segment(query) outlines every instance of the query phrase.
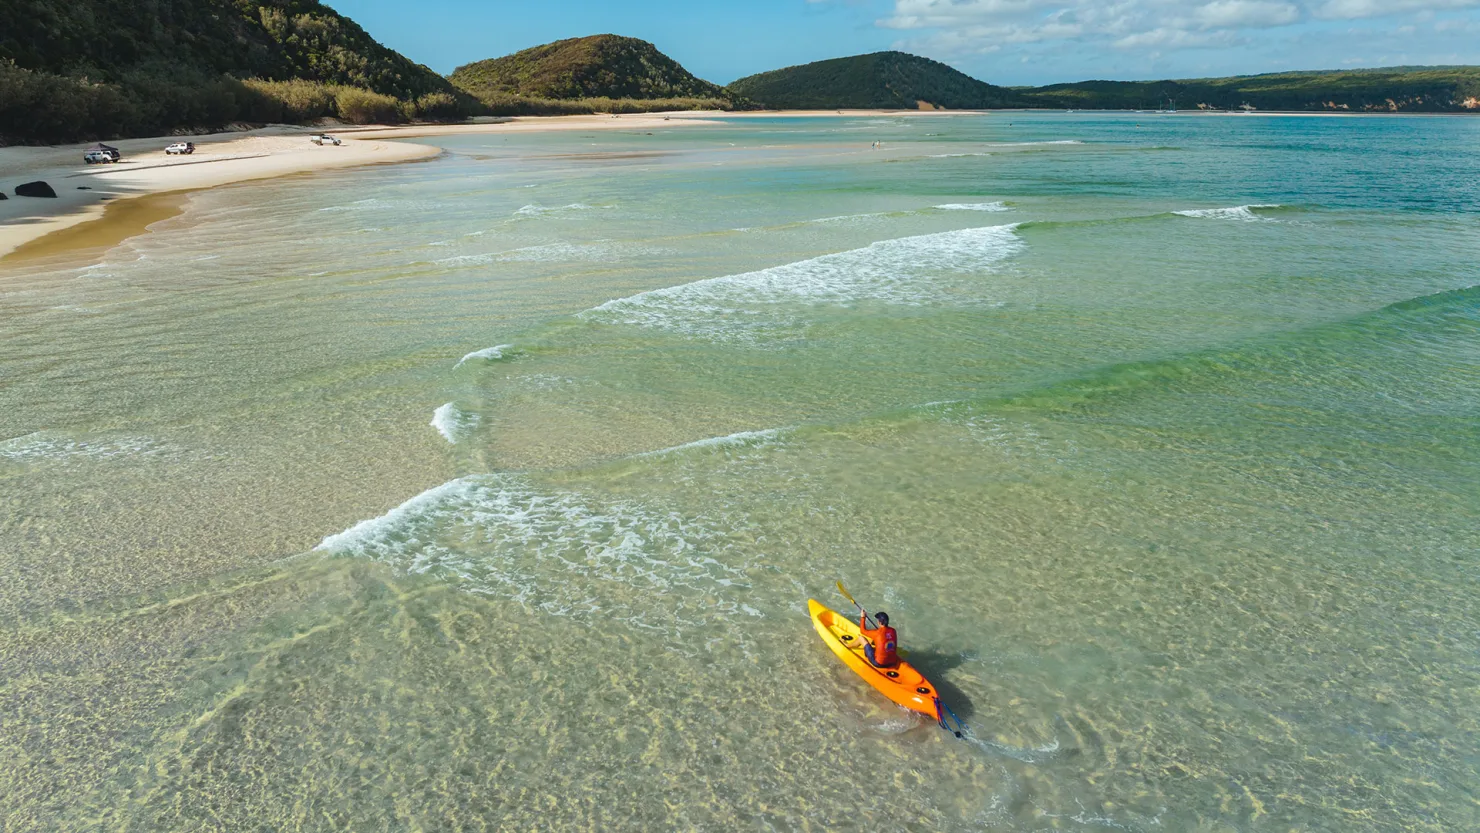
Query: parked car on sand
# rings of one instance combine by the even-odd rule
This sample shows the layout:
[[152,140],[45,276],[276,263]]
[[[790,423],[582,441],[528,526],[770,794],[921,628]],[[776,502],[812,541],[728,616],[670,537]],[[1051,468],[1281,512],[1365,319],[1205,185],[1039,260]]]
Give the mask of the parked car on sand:
[[90,146],[84,149],[84,161],[88,164],[119,161],[121,154],[118,149],[100,142]]
[[168,154],[193,154],[195,147],[192,142],[177,142],[168,146],[164,151]]
[[326,134],[312,134],[309,138],[315,145],[331,145],[338,146],[343,143],[336,137]]

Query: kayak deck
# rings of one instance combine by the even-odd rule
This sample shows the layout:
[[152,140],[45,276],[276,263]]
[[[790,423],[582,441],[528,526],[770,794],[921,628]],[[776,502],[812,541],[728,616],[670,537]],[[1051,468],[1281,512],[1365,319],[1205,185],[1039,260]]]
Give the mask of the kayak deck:
[[815,628],[827,646],[851,669],[894,703],[938,721],[941,717],[936,687],[903,659],[896,666],[889,668],[878,668],[868,661],[864,652],[866,642],[856,622],[826,607],[815,600],[809,600],[809,613]]

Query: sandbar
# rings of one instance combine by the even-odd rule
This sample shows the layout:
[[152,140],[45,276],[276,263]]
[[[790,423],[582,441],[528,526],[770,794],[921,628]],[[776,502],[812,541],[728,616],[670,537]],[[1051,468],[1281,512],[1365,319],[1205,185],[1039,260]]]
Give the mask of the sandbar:
[[[712,125],[727,119],[772,116],[923,116],[961,114],[957,111],[826,111],[740,113],[708,111],[641,114],[498,118],[482,118],[459,124],[309,127],[277,125],[245,131],[189,136],[182,135],[108,141],[124,156],[119,163],[85,165],[82,152],[92,143],[45,147],[0,147],[0,188],[10,198],[0,202],[0,264],[91,255],[147,230],[147,226],[178,214],[189,191],[260,179],[370,164],[409,162],[437,157],[443,151],[434,145],[389,140],[472,134],[498,134],[572,130],[651,130],[688,125]],[[59,195],[55,199],[14,197],[15,186],[35,180],[47,181]],[[163,148],[176,141],[192,141],[197,147],[193,155],[167,156]],[[314,146],[309,135],[326,131],[342,139],[342,146]]]

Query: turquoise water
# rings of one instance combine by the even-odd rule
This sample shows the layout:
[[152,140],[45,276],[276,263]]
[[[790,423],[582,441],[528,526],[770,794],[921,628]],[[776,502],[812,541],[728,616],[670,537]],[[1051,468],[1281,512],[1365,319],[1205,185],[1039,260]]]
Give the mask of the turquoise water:
[[[0,276],[0,793],[8,829],[1457,830],[1480,826],[1480,586],[1480,122],[1468,119],[1043,114],[748,120],[667,129],[446,137],[438,160],[200,192],[184,212],[85,267],[14,267]],[[866,605],[889,610],[907,651],[971,728],[964,741],[886,703],[830,656],[804,614],[809,596],[841,610],[838,578]]]

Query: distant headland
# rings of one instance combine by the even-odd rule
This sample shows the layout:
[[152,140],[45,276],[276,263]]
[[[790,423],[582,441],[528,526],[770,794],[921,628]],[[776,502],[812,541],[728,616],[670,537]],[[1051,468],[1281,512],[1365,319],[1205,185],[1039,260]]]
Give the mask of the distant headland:
[[833,59],[751,75],[723,87],[698,78],[646,41],[609,34],[568,39],[465,65],[446,77],[384,46],[353,21],[315,0],[289,0],[271,7],[192,0],[159,0],[155,16],[106,0],[37,0],[49,13],[18,16],[0,38],[0,144],[44,144],[236,129],[267,124],[458,122],[477,116],[631,113],[675,110],[960,109],[1162,109],[1239,111],[1480,113],[1480,67],[1403,67],[1158,81],[1087,81],[1030,88],[993,86],[933,60],[893,51]]

